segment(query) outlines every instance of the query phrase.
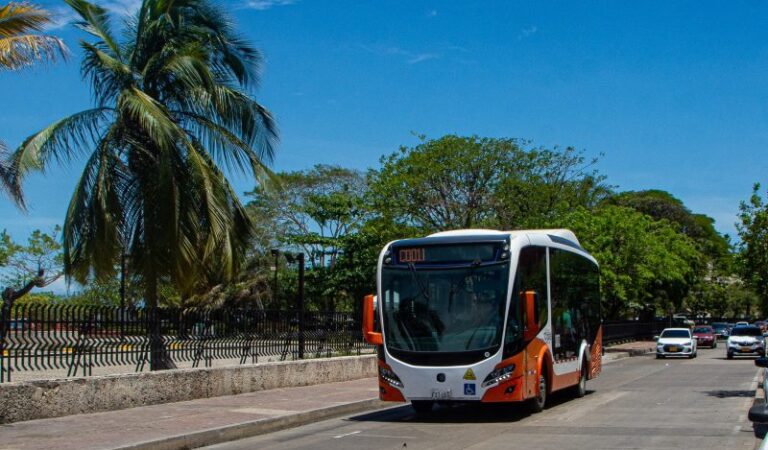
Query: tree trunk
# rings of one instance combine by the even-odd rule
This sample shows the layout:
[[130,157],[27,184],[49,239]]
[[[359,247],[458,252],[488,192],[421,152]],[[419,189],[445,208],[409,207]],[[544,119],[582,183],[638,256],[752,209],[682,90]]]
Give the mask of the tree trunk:
[[157,277],[155,271],[151,269],[145,281],[145,299],[147,307],[147,324],[150,348],[150,355],[149,362],[151,371],[164,370],[173,369],[177,367],[171,358],[166,349],[161,327],[161,319],[158,309]]

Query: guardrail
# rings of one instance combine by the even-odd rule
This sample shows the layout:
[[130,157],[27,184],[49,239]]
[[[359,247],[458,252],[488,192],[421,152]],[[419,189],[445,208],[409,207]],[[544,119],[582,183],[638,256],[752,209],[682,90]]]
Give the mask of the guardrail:
[[0,382],[11,381],[13,372],[58,369],[67,369],[67,376],[91,375],[93,367],[104,366],[133,365],[136,371],[158,368],[182,361],[191,362],[193,367],[209,366],[214,359],[235,359],[241,364],[257,362],[259,357],[276,356],[281,360],[302,358],[306,355],[315,357],[349,355],[373,352],[373,347],[364,343],[359,322],[349,313],[304,312],[234,308],[144,308],[88,307],[57,305],[19,305],[0,311]]

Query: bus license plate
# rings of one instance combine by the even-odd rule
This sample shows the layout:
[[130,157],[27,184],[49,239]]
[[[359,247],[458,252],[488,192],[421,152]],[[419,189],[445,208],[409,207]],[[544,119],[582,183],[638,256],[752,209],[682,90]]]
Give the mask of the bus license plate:
[[450,399],[452,396],[452,391],[449,389],[446,390],[442,389],[432,389],[431,394],[432,399],[439,400]]

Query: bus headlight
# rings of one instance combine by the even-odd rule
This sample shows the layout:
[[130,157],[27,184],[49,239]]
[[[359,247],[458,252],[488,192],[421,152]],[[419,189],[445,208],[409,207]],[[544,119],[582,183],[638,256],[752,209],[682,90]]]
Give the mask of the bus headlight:
[[484,388],[511,378],[513,371],[514,373],[515,366],[516,365],[512,364],[511,365],[501,368],[495,370],[488,374],[488,375],[480,386]]
[[396,374],[392,371],[383,367],[379,367],[379,374],[382,378],[385,381],[389,384],[394,387],[403,388],[403,383]]

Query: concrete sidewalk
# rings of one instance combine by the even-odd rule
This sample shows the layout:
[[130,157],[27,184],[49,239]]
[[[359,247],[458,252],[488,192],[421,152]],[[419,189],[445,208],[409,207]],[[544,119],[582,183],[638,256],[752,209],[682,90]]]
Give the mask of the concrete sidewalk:
[[[274,389],[243,394],[132,408],[122,410],[13,423],[0,426],[0,450],[21,449],[169,449],[194,448],[280,430],[343,415],[402,404],[378,401],[378,385],[375,377],[358,380],[301,387]],[[655,342],[634,342],[607,348],[603,361],[608,362],[653,351]]]
[[270,432],[355,412],[395,405],[378,401],[378,385],[375,377],[359,380],[302,387],[275,389],[244,394],[133,408],[123,410],[36,420],[0,425],[0,449],[169,449],[192,448]]

